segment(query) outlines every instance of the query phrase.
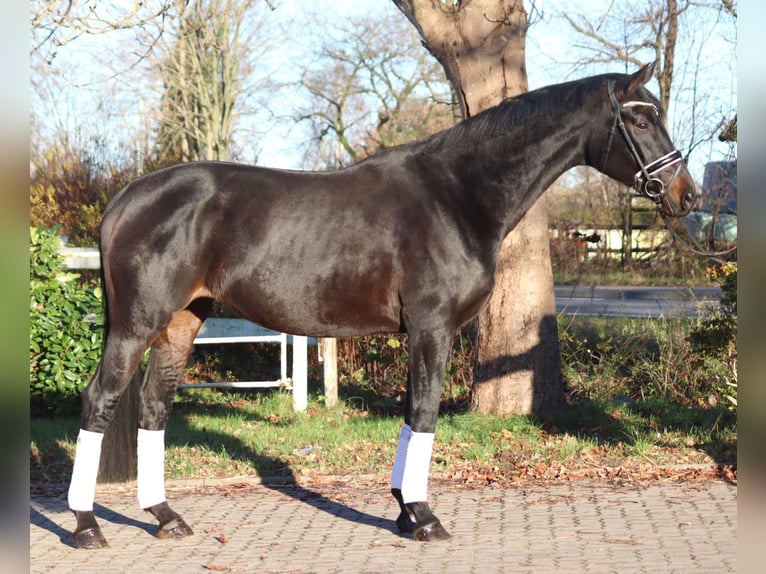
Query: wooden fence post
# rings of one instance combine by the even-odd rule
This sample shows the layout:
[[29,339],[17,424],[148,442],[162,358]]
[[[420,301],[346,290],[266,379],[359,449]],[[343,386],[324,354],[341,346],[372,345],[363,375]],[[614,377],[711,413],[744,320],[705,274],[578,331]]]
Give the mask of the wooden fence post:
[[323,378],[325,407],[331,407],[336,406],[338,402],[338,383],[337,360],[337,340],[334,338],[322,338],[319,342],[323,366]]

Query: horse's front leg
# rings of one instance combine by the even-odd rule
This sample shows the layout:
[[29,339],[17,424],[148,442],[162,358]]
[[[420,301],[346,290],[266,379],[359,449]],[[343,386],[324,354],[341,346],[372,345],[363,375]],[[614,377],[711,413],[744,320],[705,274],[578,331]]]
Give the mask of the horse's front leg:
[[401,511],[396,523],[401,532],[412,533],[414,539],[420,541],[443,540],[449,538],[449,534],[431,510],[427,501],[428,478],[439,406],[443,373],[452,333],[446,329],[438,331],[409,332],[409,366],[405,418],[405,423],[402,428],[392,473],[391,490],[399,504]]

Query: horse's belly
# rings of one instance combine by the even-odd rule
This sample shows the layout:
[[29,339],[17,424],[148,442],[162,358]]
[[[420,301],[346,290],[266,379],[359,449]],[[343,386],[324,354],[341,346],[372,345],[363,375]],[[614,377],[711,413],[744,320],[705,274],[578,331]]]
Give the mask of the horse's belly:
[[396,331],[400,330],[400,306],[397,292],[386,273],[381,274],[380,269],[360,276],[352,273],[344,273],[325,275],[315,274],[299,267],[287,272],[273,273],[231,286],[221,298],[225,304],[246,318],[268,328],[284,332],[314,336],[347,336]]

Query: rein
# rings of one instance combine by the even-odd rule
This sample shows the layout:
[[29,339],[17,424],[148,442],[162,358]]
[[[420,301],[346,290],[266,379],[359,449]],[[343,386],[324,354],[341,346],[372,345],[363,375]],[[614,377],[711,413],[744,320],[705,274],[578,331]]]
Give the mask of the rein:
[[666,228],[669,230],[673,238],[677,241],[685,248],[695,254],[707,257],[719,263],[727,263],[728,261],[720,257],[734,252],[738,249],[736,244],[727,249],[719,251],[712,251],[704,249],[694,237],[686,229],[685,233],[686,237],[685,239],[679,232],[675,230],[667,215],[660,209],[659,212],[665,223]]
[[[662,181],[653,176],[672,165],[679,164],[671,181],[671,186],[681,167],[682,155],[680,151],[675,150],[649,163],[644,165],[622,119],[619,105],[614,94],[615,80],[609,80],[607,85],[609,98],[614,120],[608,134],[607,144],[604,152],[602,164],[602,171],[604,171],[615,133],[618,128],[639,168],[634,177],[634,188],[657,204],[658,210],[673,238],[688,250],[693,253],[711,258],[721,263],[726,262],[719,257],[736,251],[736,245],[728,249],[716,252],[703,249],[697,241],[687,232],[688,240],[681,236],[673,227],[662,207],[663,200],[668,193]],[[648,103],[640,102],[628,102],[622,107],[630,107],[636,105],[653,105]]]

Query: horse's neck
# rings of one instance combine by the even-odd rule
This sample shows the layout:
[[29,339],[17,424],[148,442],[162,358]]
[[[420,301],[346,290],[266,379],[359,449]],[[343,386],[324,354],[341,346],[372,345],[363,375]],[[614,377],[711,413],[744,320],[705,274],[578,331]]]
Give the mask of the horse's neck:
[[565,120],[548,117],[543,120],[515,127],[506,134],[480,143],[472,150],[464,149],[465,157],[457,165],[476,167],[461,168],[471,172],[466,180],[472,189],[466,189],[466,193],[475,194],[478,201],[484,204],[488,212],[494,214],[498,223],[498,234],[504,237],[551,184],[562,174],[570,168],[584,163],[590,122],[569,117]]

